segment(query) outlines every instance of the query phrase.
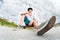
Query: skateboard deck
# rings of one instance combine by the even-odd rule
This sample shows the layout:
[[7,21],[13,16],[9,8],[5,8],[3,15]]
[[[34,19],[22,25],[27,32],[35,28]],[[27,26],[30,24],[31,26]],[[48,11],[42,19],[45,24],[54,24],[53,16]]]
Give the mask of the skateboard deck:
[[42,35],[48,31],[54,26],[56,19],[56,18],[57,17],[53,16],[49,19],[50,20],[46,22],[44,26],[43,26],[37,30],[37,35]]

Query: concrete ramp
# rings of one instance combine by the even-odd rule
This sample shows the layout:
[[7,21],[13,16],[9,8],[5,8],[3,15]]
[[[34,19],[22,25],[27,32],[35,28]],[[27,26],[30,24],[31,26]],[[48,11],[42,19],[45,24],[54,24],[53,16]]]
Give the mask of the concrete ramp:
[[17,31],[13,31],[14,29],[15,28],[9,28],[1,26],[0,27],[0,40],[60,40],[60,27],[55,27],[53,28],[42,36],[37,36],[34,30],[22,29],[15,29]]

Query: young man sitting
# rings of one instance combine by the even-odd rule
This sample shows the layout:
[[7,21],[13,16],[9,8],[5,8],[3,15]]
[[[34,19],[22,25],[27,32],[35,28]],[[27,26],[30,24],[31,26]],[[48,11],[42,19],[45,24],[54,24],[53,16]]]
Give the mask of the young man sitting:
[[20,22],[19,26],[20,25],[21,27],[24,21],[26,26],[31,26],[29,27],[33,26],[35,26],[33,27],[37,29],[38,27],[38,23],[35,18],[32,12],[34,10],[32,8],[28,8],[27,11],[29,12],[22,13],[21,16],[22,16]]

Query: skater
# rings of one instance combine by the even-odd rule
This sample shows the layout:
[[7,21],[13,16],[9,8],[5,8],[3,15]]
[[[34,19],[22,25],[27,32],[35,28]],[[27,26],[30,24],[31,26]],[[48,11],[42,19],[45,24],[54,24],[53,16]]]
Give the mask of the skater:
[[27,11],[27,12],[21,14],[22,18],[21,16],[20,24],[18,25],[22,26],[24,25],[22,25],[24,21],[26,26],[31,26],[29,27],[33,26],[35,26],[33,27],[37,29],[38,27],[38,23],[35,18],[32,12],[34,10],[32,8],[28,8]]

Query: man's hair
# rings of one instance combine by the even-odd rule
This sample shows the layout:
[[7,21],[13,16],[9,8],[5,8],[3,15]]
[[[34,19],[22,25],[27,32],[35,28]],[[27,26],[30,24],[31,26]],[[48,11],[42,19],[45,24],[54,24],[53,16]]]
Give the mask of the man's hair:
[[27,11],[32,10],[33,12],[33,9],[31,8],[26,9],[29,10]]

